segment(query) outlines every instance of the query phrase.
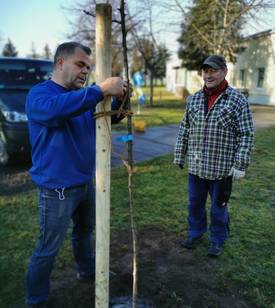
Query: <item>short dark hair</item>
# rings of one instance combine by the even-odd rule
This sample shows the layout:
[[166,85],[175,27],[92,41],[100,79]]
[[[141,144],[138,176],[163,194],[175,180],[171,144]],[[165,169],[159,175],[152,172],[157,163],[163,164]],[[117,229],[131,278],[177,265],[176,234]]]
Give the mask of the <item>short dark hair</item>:
[[65,58],[73,54],[74,54],[76,48],[80,48],[82,50],[88,55],[90,56],[91,54],[91,50],[89,47],[85,46],[80,43],[76,42],[67,42],[60,44],[57,48],[54,57],[54,66],[56,66],[58,58],[63,57]]

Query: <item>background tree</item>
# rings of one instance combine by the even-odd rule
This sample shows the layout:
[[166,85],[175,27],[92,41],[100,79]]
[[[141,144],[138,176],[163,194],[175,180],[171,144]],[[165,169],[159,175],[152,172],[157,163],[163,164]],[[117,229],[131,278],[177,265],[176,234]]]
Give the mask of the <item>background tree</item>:
[[155,79],[161,79],[161,80],[165,77],[166,71],[166,62],[170,56],[168,50],[164,44],[156,45],[156,46],[149,40],[145,38],[141,39],[138,39],[137,46],[139,47],[135,51],[132,56],[132,61],[131,70],[132,74],[138,71],[142,71],[145,75],[149,75],[150,81],[150,86],[155,84]]
[[[135,3],[131,8],[127,7],[127,15],[126,26],[128,34],[127,37],[127,43],[130,62],[137,63],[136,61],[140,62],[139,68],[143,67],[142,71],[148,72],[150,83],[150,104],[153,105],[153,93],[154,81],[156,77],[156,72],[160,72],[161,65],[158,62],[163,59],[163,55],[168,54],[167,50],[163,53],[163,47],[155,38],[155,31],[154,27],[158,22],[157,18],[159,3],[157,0],[141,0]],[[69,22],[71,26],[71,31],[68,36],[71,39],[84,43],[93,49],[95,40],[95,1],[87,0],[82,3],[76,3],[74,7],[62,8],[69,13],[71,19]],[[120,20],[119,12],[120,0],[110,1],[113,9],[113,33],[112,37],[113,41],[112,46],[112,75],[121,75],[123,66],[121,47],[121,33],[120,24],[116,22]],[[87,13],[83,13],[84,9]],[[130,67],[133,69],[133,65]]]
[[243,37],[242,32],[247,21],[252,18],[256,18],[257,14],[267,8],[274,8],[274,1],[266,0],[222,0],[218,1],[214,0],[194,0],[192,6],[188,8],[184,8],[178,0],[174,0],[176,4],[181,11],[183,18],[181,26],[181,34],[178,40],[180,44],[178,55],[183,61],[183,65],[189,69],[199,69],[202,60],[210,54],[222,54],[230,61],[235,62],[237,53],[239,52],[241,45],[241,41]]
[[28,57],[36,59],[37,58],[39,58],[39,55],[36,50],[34,42],[32,42],[31,46],[31,50],[29,55],[28,53]]
[[6,44],[5,44],[3,48],[2,55],[6,57],[16,57],[18,53],[19,52],[17,52],[15,47],[9,37],[8,40]]
[[145,73],[145,66],[144,61],[138,49],[134,49],[133,53],[132,54],[131,61],[131,65],[130,70],[132,75],[136,72],[141,72]]
[[3,38],[1,31],[0,34],[0,48],[2,48]]
[[160,44],[158,47],[157,55],[157,59],[155,69],[155,78],[160,79],[162,84],[163,84],[163,79],[165,78],[166,74],[166,63],[169,58],[170,58],[170,54],[168,50],[164,44]]
[[155,0],[140,0],[135,7],[135,18],[131,17],[132,26],[131,28],[131,32],[133,40],[141,58],[140,60],[135,53],[135,65],[143,63],[145,75],[149,75],[150,89],[150,97],[149,101],[151,106],[153,106],[154,84],[154,80],[157,78],[163,78],[167,59],[169,58],[169,54],[167,48],[156,39],[155,33],[157,32],[155,27],[158,21],[157,16],[160,14],[159,9],[159,2]]
[[137,32],[132,32],[134,33],[135,43],[137,47],[139,54],[140,58],[135,59],[139,61],[136,63],[142,63],[143,61],[143,71],[145,75],[145,76],[149,75],[150,89],[150,97],[149,101],[151,107],[153,104],[154,85],[155,69],[157,58],[156,49],[153,43],[148,39],[144,37],[145,38],[141,38],[135,33]]
[[[70,31],[67,36],[69,38],[87,45],[92,49],[92,57],[96,56],[95,55],[95,11],[96,1],[90,0],[86,0],[81,3],[79,2],[73,6],[69,7],[63,7],[63,11],[70,13],[70,18],[69,22],[70,26]],[[112,33],[113,31],[112,40],[112,74],[116,76],[122,75],[123,70],[123,62],[121,48],[121,34],[120,25],[114,21],[112,24]],[[120,17],[117,8],[119,8],[120,2],[121,1],[115,0],[109,1],[112,5],[113,9],[113,20],[119,20]]]
[[49,46],[47,42],[44,47],[44,49],[43,58],[47,59],[51,59],[52,58],[52,54]]

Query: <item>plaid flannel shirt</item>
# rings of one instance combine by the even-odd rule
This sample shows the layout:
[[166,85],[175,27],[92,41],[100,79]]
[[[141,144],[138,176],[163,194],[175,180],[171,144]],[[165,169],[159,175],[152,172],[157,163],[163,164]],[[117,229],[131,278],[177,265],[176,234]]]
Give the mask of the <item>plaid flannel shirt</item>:
[[202,178],[212,180],[217,179],[221,179],[227,176],[232,166],[239,170],[245,170],[248,166],[250,162],[250,156],[253,145],[253,127],[252,116],[248,102],[241,93],[229,86],[217,99],[213,107],[207,112],[206,99],[202,90],[189,97],[187,101],[186,112],[180,125],[177,141],[175,147],[174,164],[184,164],[187,156],[189,172]]

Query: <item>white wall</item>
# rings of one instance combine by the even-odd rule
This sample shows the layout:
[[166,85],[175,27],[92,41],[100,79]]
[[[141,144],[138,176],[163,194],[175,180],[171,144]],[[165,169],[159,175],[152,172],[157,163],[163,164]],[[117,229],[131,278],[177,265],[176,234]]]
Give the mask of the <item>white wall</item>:
[[[237,58],[236,64],[228,63],[228,72],[227,79],[231,85],[237,88],[247,88],[249,91],[249,95],[248,99],[250,103],[271,105],[275,105],[275,29],[272,31],[264,35],[260,35],[244,42],[246,47],[244,50]],[[177,93],[179,88],[185,87],[191,94],[197,91],[202,87],[203,83],[201,76],[198,75],[197,71],[189,71],[184,68],[181,68],[181,62],[175,55],[167,64],[166,86],[167,90]],[[263,84],[262,87],[258,87],[257,84],[259,68],[265,68]],[[240,71],[244,69],[245,75],[243,84],[240,79]]]
[[[275,73],[275,33],[273,32],[266,35],[257,37],[253,39],[246,41],[246,49],[237,57],[237,61],[234,67],[234,72],[233,85],[236,87],[246,87],[249,91],[249,95],[248,99],[250,103],[258,104],[275,105],[275,83],[274,79]],[[262,87],[257,85],[258,81],[259,69],[264,68],[264,77]],[[245,76],[244,85],[241,84],[240,75],[240,70],[244,70]]]
[[199,76],[197,71],[189,71],[185,68],[181,68],[181,60],[179,59],[175,56],[173,56],[172,59],[167,62],[166,69],[166,89],[176,94],[180,94],[182,88],[187,89],[191,94],[194,93],[199,90],[202,86],[202,79],[200,75]]

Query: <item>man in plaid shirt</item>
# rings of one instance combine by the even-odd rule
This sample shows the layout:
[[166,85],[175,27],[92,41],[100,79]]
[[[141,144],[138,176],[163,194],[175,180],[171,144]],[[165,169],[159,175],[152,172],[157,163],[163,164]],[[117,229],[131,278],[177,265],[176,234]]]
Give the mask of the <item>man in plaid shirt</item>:
[[180,243],[184,248],[194,248],[207,229],[207,222],[205,206],[208,192],[211,198],[211,215],[210,234],[211,244],[208,251],[209,256],[217,256],[221,254],[223,245],[228,236],[228,229],[229,219],[227,205],[231,193],[232,179],[239,179],[245,176],[245,171],[249,164],[251,151],[253,146],[253,125],[251,113],[247,99],[241,93],[229,86],[225,78],[227,74],[227,66],[224,57],[216,55],[211,55],[201,65],[204,88],[187,99],[186,112],[180,125],[175,151],[174,163],[183,169],[184,162],[188,161],[189,176],[188,233],[188,238]]

